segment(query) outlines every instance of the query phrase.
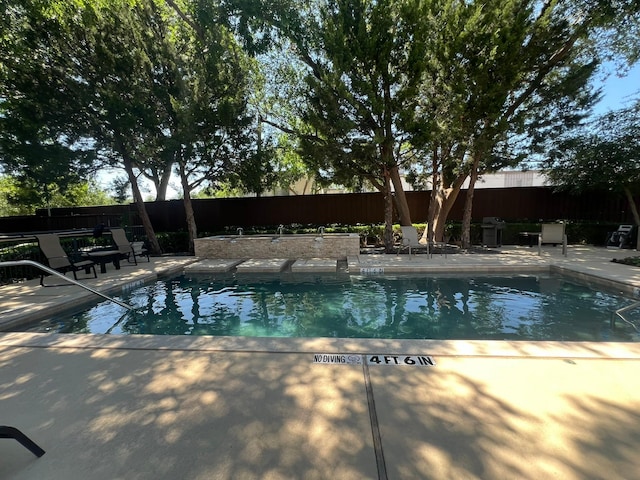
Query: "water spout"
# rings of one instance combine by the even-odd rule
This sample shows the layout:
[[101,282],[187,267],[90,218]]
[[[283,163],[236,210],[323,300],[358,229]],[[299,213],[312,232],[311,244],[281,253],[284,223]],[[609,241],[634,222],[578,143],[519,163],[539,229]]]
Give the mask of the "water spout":
[[244,231],[242,227],[241,227],[237,229],[237,234],[240,236],[242,236]]
[[282,236],[284,231],[284,226],[281,224],[280,224],[277,229],[276,233],[280,236]]
[[320,226],[318,229],[318,231],[322,237],[324,236],[325,228],[324,226]]

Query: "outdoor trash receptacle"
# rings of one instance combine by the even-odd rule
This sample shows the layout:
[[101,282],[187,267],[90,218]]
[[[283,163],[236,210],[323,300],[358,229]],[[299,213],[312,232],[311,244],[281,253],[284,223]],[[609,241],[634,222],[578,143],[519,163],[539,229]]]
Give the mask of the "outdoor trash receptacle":
[[483,234],[482,245],[489,247],[497,247],[502,245],[502,231],[505,225],[505,222],[496,217],[484,217],[482,225]]

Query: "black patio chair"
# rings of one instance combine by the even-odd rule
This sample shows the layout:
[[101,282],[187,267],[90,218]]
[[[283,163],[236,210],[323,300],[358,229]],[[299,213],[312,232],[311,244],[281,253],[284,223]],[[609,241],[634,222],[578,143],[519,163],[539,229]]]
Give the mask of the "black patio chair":
[[127,237],[123,228],[111,228],[110,230],[114,244],[115,244],[119,252],[126,256],[129,262],[137,265],[137,257],[141,257],[146,256],[148,262],[150,259],[148,250],[145,248],[143,243],[139,242],[130,242]]
[[[68,270],[72,272],[75,280],[78,280],[76,272],[84,270],[87,275],[93,270],[94,279],[98,277],[95,267],[95,262],[91,260],[82,260],[74,263],[67,255],[61,245],[59,238],[56,234],[40,234],[36,236],[40,249],[44,256],[49,267],[65,275]],[[40,277],[40,285],[44,286],[44,272]]]

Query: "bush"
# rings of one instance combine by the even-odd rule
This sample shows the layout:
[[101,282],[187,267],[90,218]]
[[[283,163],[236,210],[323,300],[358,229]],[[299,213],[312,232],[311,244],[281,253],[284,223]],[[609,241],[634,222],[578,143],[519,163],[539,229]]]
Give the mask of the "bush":
[[[42,256],[36,243],[23,243],[15,245],[10,245],[0,249],[0,262],[6,262],[24,260],[32,260],[42,262]],[[31,279],[40,275],[40,271],[34,267],[28,266],[17,266],[15,267],[5,267],[0,269],[0,285]]]
[[162,252],[166,254],[183,254],[189,252],[189,236],[187,232],[183,231],[177,232],[167,232],[157,233],[156,235]]
[[640,257],[636,256],[637,257],[627,257],[623,259],[614,259],[610,260],[614,263],[618,263],[622,264],[636,267],[640,267]]

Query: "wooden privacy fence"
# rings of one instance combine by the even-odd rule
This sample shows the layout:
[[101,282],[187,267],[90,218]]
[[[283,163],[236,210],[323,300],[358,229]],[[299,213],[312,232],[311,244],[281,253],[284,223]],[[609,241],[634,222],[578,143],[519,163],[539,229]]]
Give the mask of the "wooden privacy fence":
[[[381,193],[362,193],[249,198],[215,199],[194,200],[194,210],[199,231],[212,232],[228,227],[270,226],[282,224],[286,225],[294,223],[323,225],[336,224],[379,224],[384,222],[384,200]],[[624,196],[608,192],[594,192],[577,196],[566,193],[556,193],[550,188],[531,187],[507,189],[480,189],[475,192],[473,206],[473,222],[481,222],[483,217],[494,216],[509,221],[552,221],[558,219],[634,223]],[[172,231],[187,224],[181,199],[172,201],[147,203],[147,209],[157,231]],[[430,192],[406,192],[413,222],[418,223],[427,222]],[[448,218],[453,221],[462,221],[466,191],[461,191]]]
[[[209,199],[192,200],[199,232],[215,232],[227,227],[270,226],[297,223],[302,225],[357,224],[383,224],[384,200],[380,193],[360,193],[249,198]],[[609,192],[590,192],[578,195],[554,191],[547,187],[522,187],[518,188],[480,189],[475,191],[473,206],[473,222],[481,222],[483,217],[499,217],[507,221],[551,221],[559,219],[603,222],[634,223],[626,200],[622,195]],[[141,223],[134,204],[117,206],[57,208],[50,211],[40,210],[33,216],[0,218],[0,232],[6,233],[83,228],[91,228],[100,223],[110,226],[135,225]],[[155,230],[159,232],[186,230],[186,220],[182,199],[160,202],[147,202],[146,207]],[[426,222],[430,192],[406,192],[413,222]],[[466,191],[462,190],[448,218],[453,221],[462,220]]]

